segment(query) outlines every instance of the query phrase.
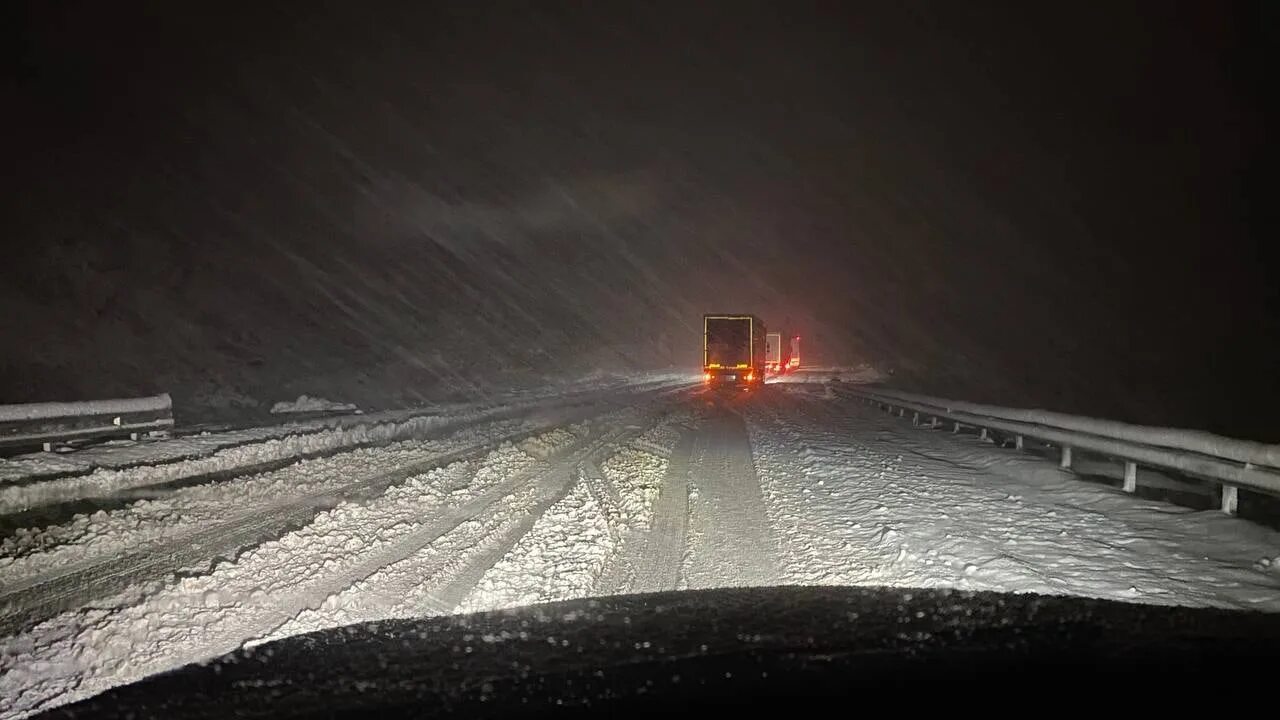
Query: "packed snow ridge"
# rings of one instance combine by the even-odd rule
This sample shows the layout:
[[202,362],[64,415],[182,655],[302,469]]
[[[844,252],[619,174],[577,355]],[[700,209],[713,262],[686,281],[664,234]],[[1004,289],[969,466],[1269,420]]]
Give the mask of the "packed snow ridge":
[[349,403],[343,403],[322,398],[314,397],[303,394],[293,401],[283,401],[275,403],[269,411],[273,414],[302,413],[309,412],[333,412],[358,411],[357,405]]

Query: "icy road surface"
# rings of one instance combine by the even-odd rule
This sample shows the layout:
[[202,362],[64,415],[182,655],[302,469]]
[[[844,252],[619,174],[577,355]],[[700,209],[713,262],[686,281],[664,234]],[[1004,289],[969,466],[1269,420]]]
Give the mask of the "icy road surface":
[[1137,602],[1280,610],[1280,534],[1239,519],[1138,498],[1061,472],[1050,462],[965,436],[921,428],[872,410],[821,382],[771,385],[754,392],[721,394],[671,378],[526,401],[505,409],[457,407],[419,418],[398,418],[376,434],[363,428],[319,428],[304,441],[277,429],[249,435],[274,444],[261,451],[272,458],[295,447],[299,460],[267,468],[222,456],[215,474],[201,474],[221,450],[153,467],[105,468],[102,483],[73,478],[18,477],[0,533],[0,717],[21,717],[165,670],[287,635],[367,620],[472,611],[599,594],[740,585],[839,584],[938,587],[1095,596]]

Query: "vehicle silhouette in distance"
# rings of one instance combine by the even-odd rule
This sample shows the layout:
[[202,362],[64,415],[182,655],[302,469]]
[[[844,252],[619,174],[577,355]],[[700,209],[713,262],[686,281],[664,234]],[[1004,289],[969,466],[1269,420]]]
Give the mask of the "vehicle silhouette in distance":
[[758,317],[748,314],[706,314],[704,318],[704,359],[703,368],[704,382],[713,387],[749,388],[763,384],[766,372],[766,342],[767,330],[764,324]]

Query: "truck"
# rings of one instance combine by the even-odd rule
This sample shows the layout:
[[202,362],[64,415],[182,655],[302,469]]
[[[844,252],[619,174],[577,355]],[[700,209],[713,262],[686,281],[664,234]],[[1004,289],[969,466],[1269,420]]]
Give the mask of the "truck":
[[763,383],[766,369],[766,342],[767,330],[764,324],[758,317],[748,314],[704,314],[704,382],[714,386],[729,385],[747,387]]
[[766,371],[771,375],[778,375],[785,371],[785,367],[782,352],[782,333],[776,332],[770,332],[766,334]]
[[800,364],[800,335],[786,336],[780,332],[768,332],[766,338],[766,370],[771,375],[782,375],[798,369]]

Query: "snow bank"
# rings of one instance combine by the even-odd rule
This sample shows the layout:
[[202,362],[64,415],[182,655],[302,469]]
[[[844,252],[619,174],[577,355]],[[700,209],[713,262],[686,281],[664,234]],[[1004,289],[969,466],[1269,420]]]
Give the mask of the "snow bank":
[[353,404],[336,402],[322,398],[314,397],[303,394],[293,401],[283,401],[275,403],[269,411],[273,414],[298,413],[309,412],[330,412],[357,411],[357,407]]
[[114,470],[122,472],[142,467],[198,459],[226,449],[326,431],[348,429],[361,425],[404,422],[412,418],[436,414],[428,409],[384,411],[373,415],[330,417],[288,422],[271,426],[206,431],[165,438],[136,441],[118,440],[81,448],[65,454],[42,452],[0,459],[0,485],[67,477],[73,475],[86,475],[96,470]]
[[365,444],[374,444],[412,438],[445,426],[460,419],[430,416],[410,418],[403,421],[366,425],[295,435],[224,449],[209,456],[159,465],[122,469],[98,469],[89,474],[28,484],[0,486],[0,512],[16,512],[39,506],[91,497],[102,497],[125,490],[144,487],[296,457],[333,451]]

